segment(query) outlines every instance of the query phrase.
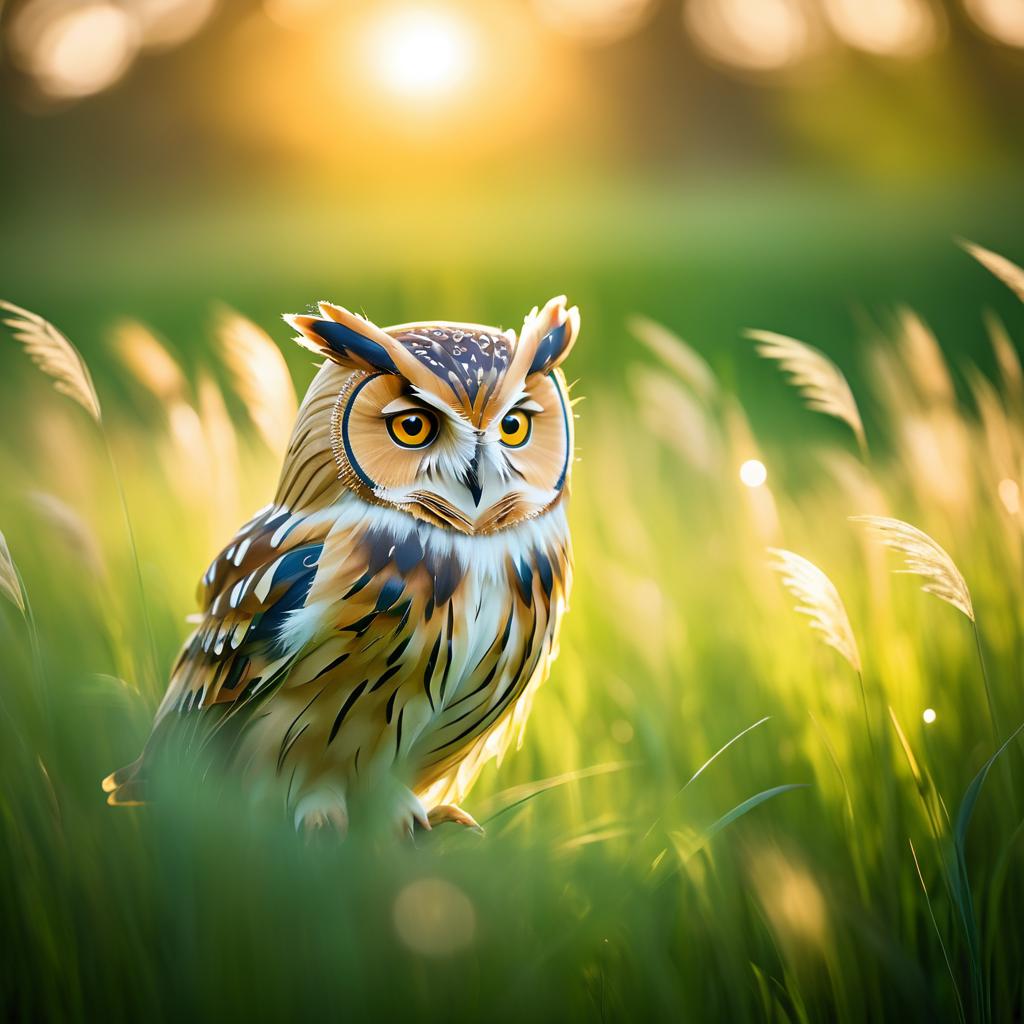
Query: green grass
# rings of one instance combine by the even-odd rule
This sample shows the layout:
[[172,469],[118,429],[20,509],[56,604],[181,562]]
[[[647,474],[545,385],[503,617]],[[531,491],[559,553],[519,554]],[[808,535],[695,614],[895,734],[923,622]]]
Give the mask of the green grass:
[[[0,946],[0,994],[12,1016],[69,1019],[292,1018],[645,1020],[1008,1020],[1024,1009],[1024,758],[1015,740],[987,772],[983,767],[1024,716],[1021,523],[996,496],[1000,479],[1019,475],[1024,449],[1023,399],[982,354],[999,394],[980,421],[961,371],[966,347],[946,334],[942,310],[977,304],[978,270],[952,254],[966,291],[936,294],[933,324],[957,358],[957,399],[893,338],[883,344],[898,385],[887,392],[879,359],[821,337],[807,338],[842,354],[868,421],[869,465],[835,423],[804,409],[769,364],[713,353],[724,393],[699,415],[708,443],[704,468],[694,466],[692,425],[671,396],[654,407],[627,385],[635,362],[669,378],[621,334],[621,314],[639,308],[665,318],[675,308],[664,266],[639,291],[595,271],[582,282],[597,296],[592,351],[586,356],[572,515],[578,575],[554,673],[538,695],[523,749],[487,769],[466,804],[488,827],[483,840],[448,825],[409,849],[305,841],[284,824],[170,782],[160,802],[139,810],[106,808],[97,781],[138,752],[164,681],[152,677],[130,554],[102,441],[84,414],[48,389],[4,340],[18,387],[4,386],[0,519],[32,604],[40,645],[14,607],[0,608]],[[271,492],[276,469],[229,395],[238,435],[206,409],[205,425],[223,453],[210,480],[194,451],[173,442],[163,412],[93,343],[117,465],[126,485],[162,675],[186,632],[194,585],[216,547]],[[885,511],[927,530],[950,552],[970,585],[998,719],[999,741],[993,738],[972,623],[917,587],[847,516]],[[765,565],[767,545],[793,549],[824,569],[845,599],[864,663],[867,724],[856,674],[811,632]],[[98,554],[25,497],[34,490],[55,493],[81,518]],[[62,315],[34,300],[46,290],[36,281],[30,301],[74,335],[74,310],[93,308],[65,288]],[[735,475],[740,461],[757,455],[769,465],[769,488],[747,492]],[[510,312],[524,282],[544,275],[513,268],[505,285],[489,285]],[[835,335],[850,333],[846,284],[833,304]],[[152,288],[101,312],[145,314]],[[289,299],[291,284],[255,302],[260,320]],[[764,390],[772,401],[748,400],[756,440],[734,393],[737,375],[745,398]],[[175,339],[189,362],[208,355],[198,335]],[[172,330],[167,294],[155,304],[157,323]],[[791,322],[736,323],[793,331]],[[1006,304],[1018,339],[1024,317]],[[868,260],[854,245],[839,262]],[[207,298],[192,280],[193,311]],[[914,290],[894,283],[892,302]],[[311,371],[293,362],[300,387]],[[757,301],[732,315],[758,315]],[[785,400],[782,428],[771,411]]]

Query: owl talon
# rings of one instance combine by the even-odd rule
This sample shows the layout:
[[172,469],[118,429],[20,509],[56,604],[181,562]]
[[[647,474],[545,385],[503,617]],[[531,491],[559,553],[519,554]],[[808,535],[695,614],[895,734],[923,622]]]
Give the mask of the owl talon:
[[406,789],[400,796],[397,803],[397,811],[396,824],[399,838],[405,841],[413,841],[417,830],[429,831],[432,827],[426,808],[415,794],[410,790]]
[[344,838],[348,831],[349,820],[346,801],[343,795],[333,791],[315,791],[304,796],[297,804],[294,818],[296,830],[302,832],[309,838],[318,833],[332,831],[340,838]]
[[435,807],[428,814],[430,825],[434,826],[449,822],[466,827],[479,834],[484,835],[484,829],[468,812],[455,805],[442,804]]

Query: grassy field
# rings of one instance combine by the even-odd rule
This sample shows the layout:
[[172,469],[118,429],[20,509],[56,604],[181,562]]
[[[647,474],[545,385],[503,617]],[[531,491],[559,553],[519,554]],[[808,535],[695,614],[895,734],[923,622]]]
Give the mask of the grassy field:
[[[572,273],[593,345],[575,369],[583,378],[572,516],[578,576],[554,674],[538,696],[523,749],[487,770],[466,805],[487,827],[485,839],[445,826],[410,849],[312,843],[235,805],[173,792],[146,809],[114,811],[104,805],[98,779],[137,753],[193,605],[193,588],[213,551],[272,491],[277,466],[200,329],[217,252],[154,256],[168,274],[118,302],[105,274],[129,262],[130,244],[113,243],[75,279],[68,249],[54,255],[64,285],[49,309],[46,288],[26,265],[10,266],[11,298],[55,320],[87,353],[105,405],[103,430],[51,389],[6,336],[0,519],[29,604],[1,601],[0,992],[10,1017],[75,1019],[286,1018],[819,1021],[1020,1019],[1024,1006],[1024,762],[1019,741],[983,769],[1024,718],[1021,475],[1024,458],[1024,380],[1009,334],[980,308],[992,296],[1020,344],[1024,318],[1013,297],[952,246],[916,260],[934,225],[871,261],[871,217],[833,262],[799,275],[796,257],[777,267],[764,237],[746,255],[719,238],[701,272],[720,290],[709,297],[681,276],[669,220],[652,216],[655,258],[622,274],[598,254]],[[816,412],[737,336],[742,325],[802,334],[834,355],[849,375],[867,430],[863,451],[846,426]],[[974,618],[931,593],[852,515],[894,516],[928,532],[962,571]],[[829,650],[781,584],[766,548],[792,550],[824,570],[842,597],[859,654]],[[451,269],[444,302],[466,296],[466,318],[542,301],[557,259],[493,269],[481,288]],[[187,370],[158,369],[155,351],[135,369],[98,340],[120,312],[145,316],[166,332]],[[226,297],[281,339],[271,314],[334,291],[324,276],[297,298],[301,264],[271,293],[241,274]],[[626,335],[621,319],[631,309],[686,328],[699,321],[710,369],[680,342],[660,336],[660,355]],[[413,317],[432,281],[386,285],[376,255],[367,307]],[[892,305],[919,292],[950,360],[922,321],[905,311],[874,329],[850,316],[850,302]],[[112,462],[124,486],[155,644],[151,650]],[[736,324],[729,299],[764,269],[742,314],[765,318]],[[737,467],[754,458],[768,466],[765,485],[744,487]],[[824,226],[804,233],[809,267],[829,248]],[[827,634],[850,640],[834,604],[824,617]],[[300,390],[312,375],[307,361],[287,353]],[[998,226],[998,203],[970,222]],[[694,210],[679,215],[699,241]],[[714,347],[729,329],[729,353]]]

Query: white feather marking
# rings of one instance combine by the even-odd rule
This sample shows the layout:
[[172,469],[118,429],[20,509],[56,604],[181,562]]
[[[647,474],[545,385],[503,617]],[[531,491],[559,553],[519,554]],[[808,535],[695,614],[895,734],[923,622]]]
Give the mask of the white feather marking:
[[268,594],[273,584],[274,575],[284,559],[284,554],[272,563],[270,567],[266,569],[254,590],[254,594],[261,604],[265,601]]

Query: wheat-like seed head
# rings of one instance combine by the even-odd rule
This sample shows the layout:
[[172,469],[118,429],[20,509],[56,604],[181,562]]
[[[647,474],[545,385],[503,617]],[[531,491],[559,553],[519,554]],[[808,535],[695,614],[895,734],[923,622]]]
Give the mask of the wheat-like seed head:
[[217,316],[216,336],[223,359],[231,373],[235,388],[260,435],[270,449],[282,454],[287,446],[298,408],[294,386],[286,363],[280,350],[267,333],[251,321],[226,307]]
[[714,372],[703,358],[671,330],[651,319],[638,315],[630,318],[627,322],[628,329],[640,342],[678,376],[681,381],[689,387],[696,397],[706,404],[712,403],[717,396],[718,386]]
[[899,519],[877,516],[864,515],[851,517],[852,521],[863,523],[884,545],[902,555],[904,568],[895,571],[920,576],[924,581],[922,589],[957,608],[974,623],[975,619],[972,600],[966,582],[950,556],[936,541],[919,529]]
[[25,610],[24,598],[14,563],[4,535],[0,531],[0,594],[8,599],[24,614]]
[[631,368],[630,382],[641,417],[649,430],[671,447],[695,468],[706,474],[713,474],[722,462],[721,441],[719,429],[702,404],[672,376],[663,371],[639,366]]
[[76,553],[83,564],[95,579],[105,578],[107,574],[100,544],[92,529],[79,513],[55,495],[44,492],[32,492],[29,497],[32,507],[41,517],[45,519],[70,550]]
[[795,611],[809,618],[811,628],[818,632],[826,644],[836,650],[857,672],[861,673],[861,663],[858,646],[843,602],[835,586],[824,572],[806,558],[785,549],[769,548],[768,552],[772,557],[769,567],[778,573],[785,588],[797,601]]
[[[899,347],[903,371],[920,400],[922,406],[929,409],[937,407],[948,408],[955,405],[955,390],[945,358],[934,334],[917,313],[907,307],[899,310]],[[905,403],[905,393],[902,397]]]
[[1017,295],[1024,303],[1024,270],[1008,259],[990,250],[965,240],[961,240],[960,245],[984,267]]
[[38,368],[52,380],[54,388],[83,407],[97,423],[101,422],[101,408],[89,371],[80,353],[65,335],[50,323],[38,315],[1,299],[0,308],[11,315],[4,322]]
[[985,323],[996,362],[1007,396],[1019,403],[1024,395],[1024,371],[1015,347],[1002,321],[990,312],[985,314]]
[[810,408],[845,422],[853,432],[862,452],[867,452],[866,439],[860,413],[848,383],[843,373],[824,353],[798,340],[768,331],[748,330],[745,335],[756,342],[758,355],[777,361],[792,383],[800,392]]
[[176,361],[148,327],[138,321],[124,320],[116,326],[113,333],[113,343],[119,357],[138,382],[165,405],[170,407],[184,401],[188,388],[185,375]]
[[209,525],[211,535],[233,529],[239,498],[239,464],[237,438],[234,425],[228,411],[219,385],[207,371],[200,371],[197,382],[198,403],[206,464],[209,468],[210,503],[214,509]]

